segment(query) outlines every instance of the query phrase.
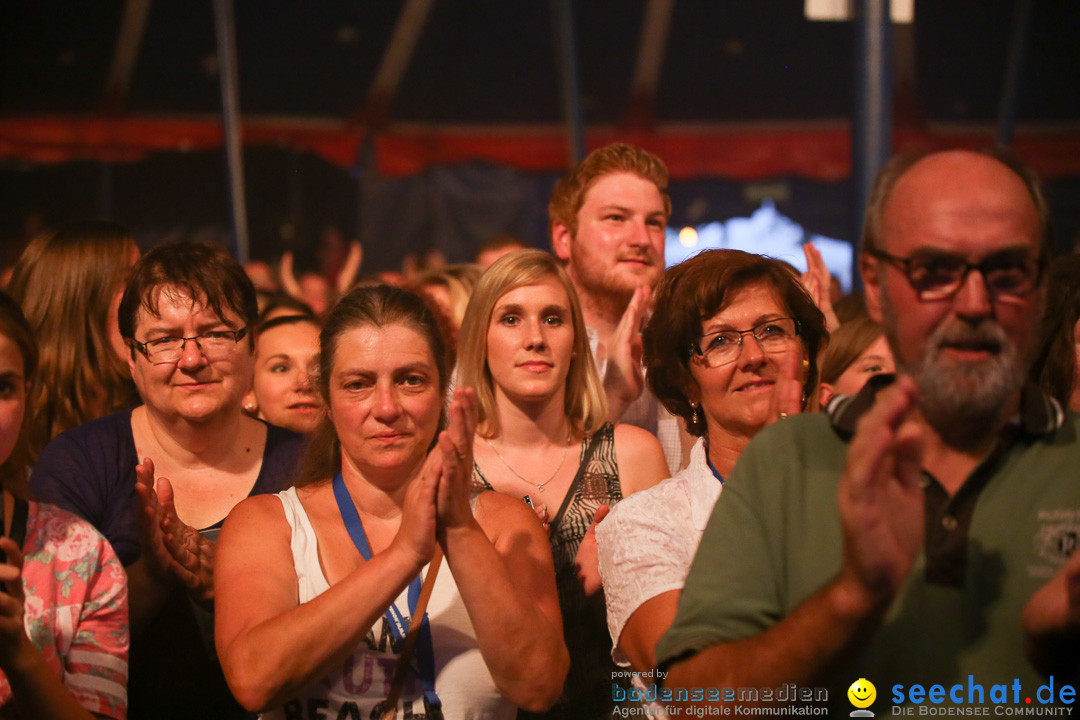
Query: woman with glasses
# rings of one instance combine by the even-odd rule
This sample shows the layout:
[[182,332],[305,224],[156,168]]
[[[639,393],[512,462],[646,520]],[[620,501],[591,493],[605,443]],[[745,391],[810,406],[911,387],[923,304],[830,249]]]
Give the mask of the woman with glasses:
[[655,668],[655,645],[674,619],[680,590],[724,480],[753,436],[772,422],[803,411],[817,381],[816,359],[827,337],[823,316],[790,266],[777,260],[734,250],[712,250],[701,253],[668,270],[655,292],[655,311],[643,334],[647,383],[667,409],[683,419],[689,432],[697,438],[688,467],[671,479],[625,500],[596,528],[614,660],[642,672]]
[[243,415],[241,406],[253,373],[253,328],[257,313],[255,291],[240,265],[221,248],[203,244],[169,244],[152,249],[135,264],[119,306],[119,329],[128,347],[128,367],[144,404],[64,432],[45,448],[31,475],[31,485],[37,496],[86,518],[109,539],[127,570],[130,583],[132,634],[129,717],[243,717],[243,711],[230,695],[211,648],[214,542],[223,519],[238,502],[249,495],[278,491],[290,483],[302,440],[300,435]]

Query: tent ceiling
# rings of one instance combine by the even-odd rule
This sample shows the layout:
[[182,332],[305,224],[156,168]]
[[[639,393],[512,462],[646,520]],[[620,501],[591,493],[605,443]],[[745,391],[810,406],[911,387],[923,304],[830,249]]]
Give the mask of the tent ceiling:
[[[810,123],[848,118],[852,102],[852,24],[805,21],[801,0],[677,0],[671,4],[670,25],[651,107],[635,107],[632,88],[649,3],[644,0],[578,0],[574,5],[583,108],[587,124],[662,130],[675,124]],[[387,114],[390,130],[400,124],[556,126],[561,120],[550,8],[548,0],[434,0]],[[363,128],[372,82],[406,1],[306,2],[294,0],[235,0],[241,107],[244,116],[320,117]],[[0,119],[41,115],[87,117],[105,113],[107,86],[126,5],[123,0],[6,2],[0,33]],[[1013,2],[1004,0],[916,1],[911,71],[917,84],[897,106],[900,124],[992,125],[996,121],[1013,18]],[[221,107],[211,2],[149,0],[145,30],[119,116],[203,116],[217,114]],[[1017,115],[1020,126],[1053,125],[1075,135],[1080,127],[1080,4],[1069,0],[1037,0],[1034,7]]]

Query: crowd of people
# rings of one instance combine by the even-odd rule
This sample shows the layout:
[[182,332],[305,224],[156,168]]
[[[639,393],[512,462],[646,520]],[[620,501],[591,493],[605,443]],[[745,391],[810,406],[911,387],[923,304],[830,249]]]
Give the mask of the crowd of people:
[[475,262],[363,276],[361,246],[351,245],[333,279],[294,271],[293,260],[243,267],[223,249],[207,244],[161,244],[141,254],[130,231],[112,221],[80,222],[45,232],[28,244],[0,298],[0,718],[109,718],[606,718],[628,708],[657,717],[728,701],[723,688],[824,688],[823,709],[847,714],[852,680],[872,677],[901,705],[922,701],[904,688],[1080,684],[1080,302],[1079,257],[1053,258],[1047,207],[1034,173],[1006,151],[945,151],[895,157],[878,176],[866,214],[859,264],[866,295],[836,300],[822,257],[808,244],[806,274],[777,259],[734,250],[707,250],[665,270],[665,229],[672,210],[663,160],[633,145],[611,144],[593,152],[556,185],[550,204],[550,253],[501,236],[480,249]]

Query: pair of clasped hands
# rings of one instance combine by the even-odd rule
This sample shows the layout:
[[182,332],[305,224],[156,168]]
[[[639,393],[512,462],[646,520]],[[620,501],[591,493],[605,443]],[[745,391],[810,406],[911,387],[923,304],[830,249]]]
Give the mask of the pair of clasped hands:
[[22,549],[10,537],[2,537],[0,541],[0,549],[7,557],[0,567],[0,643],[0,669],[6,673],[18,664],[20,654],[34,649],[24,629],[23,608],[24,596],[22,578],[23,558]]
[[447,533],[454,530],[478,527],[471,506],[473,463],[473,440],[477,424],[476,394],[472,388],[457,387],[449,408],[447,428],[439,433],[436,444],[429,453],[417,477],[409,486],[403,507],[402,522],[394,541],[404,543],[415,555],[422,565],[431,559],[438,544],[445,542]]

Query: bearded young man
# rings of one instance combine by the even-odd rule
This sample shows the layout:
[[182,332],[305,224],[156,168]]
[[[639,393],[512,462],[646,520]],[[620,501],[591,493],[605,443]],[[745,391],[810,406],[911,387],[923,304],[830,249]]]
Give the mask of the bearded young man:
[[640,330],[649,309],[651,288],[658,283],[664,271],[665,229],[671,212],[667,168],[660,158],[638,147],[616,142],[593,151],[555,186],[548,210],[553,252],[564,263],[579,297],[595,360],[604,383],[612,421],[631,424],[648,430],[659,437],[672,474],[683,467],[683,438],[677,422],[645,388],[641,362]]
[[1023,388],[1044,301],[1043,272],[1048,250],[1046,207],[1033,174],[1001,153],[948,152],[893,160],[878,178],[867,215],[861,264],[871,316],[883,323],[900,372],[894,383],[875,382],[827,416],[798,416],[759,433],[740,459],[710,520],[684,588],[676,621],[657,647],[657,659],[670,669],[667,687],[726,687],[827,686],[833,711],[851,710],[844,690],[859,677],[877,684],[881,706],[924,702],[928,687],[943,686],[936,704],[988,703],[992,686],[1022,687],[1019,705],[1054,673],[1057,685],[1075,683],[1080,635],[1080,554],[1067,558],[1080,524],[1080,446],[1077,419],[1034,388]]

